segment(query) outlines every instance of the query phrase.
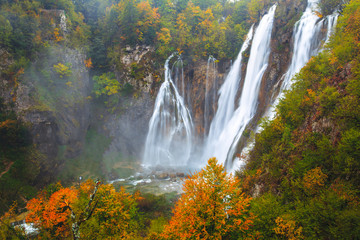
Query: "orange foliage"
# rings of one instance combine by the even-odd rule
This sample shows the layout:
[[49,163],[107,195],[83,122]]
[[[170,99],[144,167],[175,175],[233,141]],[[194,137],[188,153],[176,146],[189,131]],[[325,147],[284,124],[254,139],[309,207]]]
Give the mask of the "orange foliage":
[[12,125],[16,123],[16,122],[17,121],[8,119],[2,122],[0,122],[0,128],[10,128],[11,126]]
[[312,194],[317,192],[323,185],[324,187],[324,183],[327,177],[327,175],[322,172],[320,167],[316,167],[316,168],[309,170],[305,175],[303,180],[303,184],[305,188],[308,192]]
[[157,32],[157,39],[163,43],[164,45],[168,45],[169,44],[171,40],[171,36],[170,31],[168,28],[161,28],[161,31],[159,32]]
[[58,237],[68,237],[71,235],[71,231],[69,223],[70,211],[68,207],[69,205],[74,203],[77,197],[78,190],[71,188],[64,188],[60,185],[61,189],[53,193],[48,199],[45,192],[41,192],[36,198],[32,199],[28,202],[26,207],[30,211],[25,220],[28,222],[34,223],[36,227],[49,231],[53,236]]
[[63,40],[65,39],[60,35],[59,31],[59,28],[55,28],[53,33],[55,42],[59,42]]
[[248,211],[249,204],[251,199],[245,196],[238,187],[239,183],[233,176],[227,174],[223,166],[218,164],[215,158],[210,158],[207,166],[200,172],[195,174],[185,181],[184,186],[184,193],[178,201],[174,210],[174,215],[162,234],[162,237],[166,239],[222,239],[231,234],[242,236],[249,236],[248,231],[252,224],[254,217]]
[[85,66],[88,68],[92,68],[93,67],[91,58],[84,60]]
[[276,234],[284,236],[287,239],[292,240],[303,239],[302,234],[302,227],[296,227],[296,222],[293,220],[283,219],[282,217],[278,217],[275,221],[277,225],[277,226],[274,230]]
[[155,27],[159,24],[160,20],[160,16],[158,12],[157,13],[158,8],[152,8],[149,2],[150,1],[142,1],[137,4],[137,9],[140,15],[139,21],[137,22],[137,26],[136,30],[138,37],[139,40],[141,41],[145,40],[143,38],[144,33],[149,31],[150,28],[154,28]]

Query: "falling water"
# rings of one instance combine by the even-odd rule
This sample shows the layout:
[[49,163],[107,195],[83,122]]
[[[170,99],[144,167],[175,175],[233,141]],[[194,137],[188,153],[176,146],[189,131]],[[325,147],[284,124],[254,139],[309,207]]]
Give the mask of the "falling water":
[[241,78],[242,55],[248,48],[252,39],[253,35],[253,25],[247,35],[247,37],[233,65],[222,86],[219,91],[218,108],[210,126],[209,133],[204,153],[206,158],[210,157],[213,147],[216,146],[217,139],[220,135],[226,125],[229,121],[234,112],[235,104],[235,100]]
[[339,14],[337,11],[332,14],[333,15],[329,15],[326,17],[327,23],[327,33],[325,43],[329,43],[328,42],[330,39],[330,37],[333,33],[335,29],[335,25],[336,26]]
[[[207,64],[205,91],[204,112],[204,129],[205,134],[207,133],[208,129],[208,125],[210,118],[210,112],[211,108],[215,105],[216,99],[216,91],[217,87],[216,80],[216,60],[213,56],[209,56]],[[212,89],[210,86],[210,81],[211,83]]]
[[[293,82],[292,80],[295,74],[299,72],[303,68],[310,58],[318,53],[321,45],[320,44],[322,39],[319,39],[319,36],[324,23],[323,20],[318,22],[319,18],[315,12],[317,9],[319,0],[309,0],[308,5],[300,20],[295,24],[294,35],[294,47],[293,54],[290,66],[287,72],[285,73],[283,82],[279,93],[274,102],[269,109],[265,115],[269,120],[273,119],[275,116],[275,112],[274,110],[277,105],[279,101],[284,95],[284,90],[288,90],[292,86]],[[327,25],[327,34],[325,40],[326,43],[329,39],[332,33],[338,17],[338,13],[335,13],[326,17]]]
[[179,93],[185,100],[185,89],[184,80],[183,61],[180,55],[177,60],[174,63],[172,67],[172,71],[174,74],[174,82],[177,89],[179,89]]
[[165,81],[161,86],[155,102],[154,110],[149,125],[149,131],[146,140],[143,161],[144,166],[148,167],[152,166],[175,167],[187,165],[190,156],[192,143],[192,133],[193,123],[189,112],[184,103],[183,97],[181,97],[171,77],[171,71],[169,68],[169,61],[177,54],[173,54],[165,61]]
[[[262,77],[267,67],[270,53],[270,42],[276,5],[273,5],[268,12],[261,20],[258,27],[255,32],[250,52],[250,56],[247,67],[246,74],[239,104],[239,107],[233,113],[234,106],[233,102],[229,105],[229,109],[220,109],[221,104],[219,98],[219,107],[218,111],[227,111],[228,113],[218,115],[224,120],[218,119],[216,115],[211,125],[208,142],[205,148],[205,157],[214,156],[218,158],[219,162],[224,164],[227,159],[233,143],[238,141],[245,127],[251,119],[256,111],[257,107],[258,93]],[[215,124],[225,124],[221,127],[215,127]],[[225,92],[221,92],[221,95],[225,94]],[[224,91],[225,87],[220,90]]]
[[[275,108],[284,94],[284,90],[290,89],[293,83],[292,79],[296,73],[298,73],[302,67],[303,68],[310,58],[318,53],[321,46],[321,40],[319,37],[325,20],[327,23],[327,32],[325,40],[325,43],[327,43],[336,25],[337,19],[339,14],[336,12],[333,14],[320,21],[318,16],[315,12],[317,9],[319,0],[309,0],[307,8],[299,21],[295,25],[293,37],[294,39],[294,43],[293,54],[290,66],[288,70],[283,77],[283,81],[279,93],[272,104],[264,116],[271,121],[275,116]],[[243,149],[243,153],[244,153],[251,149],[254,143],[251,143],[247,148]],[[241,163],[237,162],[232,168],[237,169]],[[259,126],[256,132],[259,132],[263,129]]]

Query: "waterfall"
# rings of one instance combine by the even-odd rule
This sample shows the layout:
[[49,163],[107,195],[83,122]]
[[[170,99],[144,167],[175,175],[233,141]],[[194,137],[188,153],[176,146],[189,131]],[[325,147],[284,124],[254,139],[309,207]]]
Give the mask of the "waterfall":
[[185,100],[185,89],[184,80],[183,61],[180,55],[179,57],[174,63],[172,67],[172,71],[174,74],[174,82],[177,89],[179,89],[179,93]]
[[337,11],[332,14],[333,15],[329,15],[326,17],[327,23],[327,33],[326,37],[325,44],[330,40],[330,36],[333,34],[335,27],[336,26],[339,14]]
[[[213,107],[215,105],[216,99],[216,91],[217,87],[216,76],[216,59],[212,56],[210,55],[208,59],[207,65],[205,89],[204,113],[204,134],[205,136],[209,128],[208,123],[210,119],[210,111]],[[211,83],[212,89],[210,86],[210,81]]]
[[233,114],[234,112],[236,96],[240,82],[241,78],[242,57],[243,53],[247,50],[249,46],[253,36],[253,25],[249,31],[246,39],[242,46],[240,51],[233,65],[222,86],[219,91],[218,108],[212,121],[210,126],[209,133],[204,150],[204,157],[205,159],[210,157],[213,150],[217,143],[218,138]]
[[[293,54],[289,68],[283,77],[283,81],[279,92],[274,101],[264,115],[267,119],[271,120],[275,118],[275,109],[279,102],[284,96],[284,91],[290,89],[293,83],[292,79],[305,65],[309,61],[311,57],[315,55],[319,52],[321,45],[321,39],[319,39],[324,22],[324,20],[327,24],[327,33],[325,39],[325,43],[327,43],[336,25],[339,14],[336,12],[333,14],[320,21],[318,16],[315,12],[317,9],[319,0],[309,0],[305,11],[299,21],[295,23],[293,37],[294,41]],[[251,149],[254,143],[251,143],[241,152],[244,153]],[[239,161],[231,167],[233,170],[239,167],[240,162]],[[261,127],[258,127],[257,132],[263,131]]]
[[305,65],[309,61],[311,57],[315,55],[319,52],[321,40],[319,36],[325,20],[327,21],[327,32],[325,42],[328,41],[333,31],[337,21],[338,13],[335,13],[326,17],[326,18],[319,22],[319,18],[315,12],[317,9],[319,0],[309,0],[307,7],[301,18],[295,25],[294,32],[293,36],[294,40],[293,54],[290,66],[283,78],[284,79],[280,89],[280,91],[274,102],[269,109],[265,115],[271,121],[275,116],[275,108],[281,99],[284,95],[284,91],[290,89],[293,83],[292,79]]
[[[144,166],[148,167],[153,166],[173,167],[186,166],[190,157],[192,142],[193,125],[191,116],[187,108],[184,103],[183,97],[179,93],[171,77],[172,72],[169,68],[169,61],[177,54],[173,54],[165,61],[165,80],[161,86],[155,102],[154,110],[149,125],[149,131],[146,140],[143,161]],[[182,62],[179,57],[177,61],[180,68],[182,68]],[[185,87],[183,83],[181,87]]]
[[[204,152],[204,157],[214,156],[218,158],[219,162],[225,164],[229,154],[233,152],[232,146],[234,142],[237,142],[248,123],[254,115],[257,109],[258,93],[262,77],[267,67],[270,53],[270,42],[276,6],[277,5],[273,5],[267,14],[263,16],[256,30],[254,35],[250,52],[250,57],[248,62],[244,84],[239,102],[239,105],[235,112],[233,111],[234,107],[234,103],[229,101],[229,105],[219,102],[223,100],[222,95],[226,96],[225,83],[220,92],[221,95],[219,99],[218,110],[210,128],[209,137]],[[240,64],[234,64],[232,71],[236,71],[238,75],[240,71]],[[237,88],[232,89],[237,91]],[[223,111],[226,113],[219,113]]]

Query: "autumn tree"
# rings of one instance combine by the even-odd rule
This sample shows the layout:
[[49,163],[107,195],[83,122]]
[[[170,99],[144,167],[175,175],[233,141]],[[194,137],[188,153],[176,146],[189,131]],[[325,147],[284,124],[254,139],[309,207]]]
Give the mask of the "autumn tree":
[[30,200],[27,205],[29,212],[27,216],[26,221],[34,224],[40,231],[40,236],[49,239],[116,239],[131,238],[138,229],[136,220],[137,213],[136,200],[138,195],[133,196],[125,192],[125,190],[115,191],[113,185],[109,184],[100,185],[99,181],[88,180],[77,187],[63,188],[60,183],[52,185],[45,190],[38,194],[36,198]]
[[254,217],[249,213],[248,209],[251,199],[245,196],[239,187],[239,182],[231,174],[227,174],[222,165],[217,163],[215,157],[208,160],[208,165],[201,171],[195,174],[185,181],[183,189],[184,193],[177,202],[174,211],[174,215],[162,234],[162,237],[166,239],[236,239],[249,237],[249,230],[253,222]]
[[158,8],[152,8],[149,2],[150,1],[144,1],[137,4],[137,9],[139,13],[139,21],[138,19],[136,26],[137,24],[136,32],[138,36],[138,40],[139,42],[143,42],[147,44],[149,44],[153,43],[156,37],[156,32],[158,28],[160,20],[160,16],[158,12],[157,13]]
[[71,237],[71,228],[69,223],[71,211],[68,207],[69,205],[74,203],[77,197],[77,190],[73,188],[63,188],[60,184],[56,184],[51,186],[46,190],[39,193],[37,197],[32,199],[28,202],[26,208],[30,211],[26,218],[26,222],[35,224],[33,225],[40,230],[40,235],[46,238],[50,238],[63,239]]

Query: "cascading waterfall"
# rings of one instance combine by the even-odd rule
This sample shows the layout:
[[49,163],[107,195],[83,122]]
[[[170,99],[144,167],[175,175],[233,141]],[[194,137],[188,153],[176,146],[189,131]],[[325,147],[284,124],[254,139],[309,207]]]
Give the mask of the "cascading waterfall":
[[[292,85],[293,81],[292,80],[296,73],[300,71],[310,59],[310,58],[318,53],[320,48],[321,39],[318,39],[318,35],[319,36],[324,23],[324,19],[320,21],[318,16],[315,12],[317,9],[319,0],[309,0],[308,5],[300,20],[295,24],[294,35],[294,47],[293,54],[290,66],[287,72],[285,73],[282,85],[281,86],[280,91],[274,102],[269,109],[265,115],[269,120],[273,119],[275,116],[275,112],[274,110],[280,100],[284,95],[284,90],[288,90]],[[327,32],[325,42],[328,41],[333,31],[337,21],[338,13],[333,14],[328,16],[325,19],[327,22]]]
[[[336,12],[333,14],[320,21],[318,16],[315,12],[317,9],[319,0],[309,0],[306,10],[299,21],[295,25],[293,37],[294,39],[294,44],[292,60],[289,68],[283,77],[283,81],[279,93],[267,111],[264,115],[267,119],[272,120],[275,116],[275,109],[279,102],[284,96],[284,91],[290,89],[293,83],[292,79],[305,65],[309,61],[311,57],[315,55],[319,52],[320,48],[321,39],[318,38],[325,20],[327,24],[327,33],[325,39],[325,43],[327,43],[336,25],[339,14]],[[239,161],[231,167],[236,170],[239,166]],[[243,153],[252,148],[252,143],[247,148],[243,149]],[[259,132],[263,129],[259,126],[256,132]]]
[[[204,157],[215,156],[219,162],[225,164],[232,146],[234,142],[237,142],[248,123],[255,114],[257,107],[258,93],[262,77],[267,67],[270,53],[270,42],[276,6],[277,5],[273,5],[267,14],[263,16],[255,32],[250,52],[250,56],[247,67],[246,74],[238,108],[232,113],[234,106],[231,102],[229,111],[229,115],[225,114],[218,115],[224,118],[223,120],[217,119],[216,115],[210,129],[209,138],[204,153]],[[220,107],[222,105],[219,99],[219,105],[218,112],[225,110]],[[215,127],[215,124],[223,124],[221,121],[225,122],[223,127]]]
[[337,11],[332,14],[333,15],[329,15],[326,17],[327,23],[327,33],[326,37],[325,44],[328,43],[329,40],[331,35],[333,34],[335,27],[336,26],[339,14]]
[[218,108],[212,121],[210,126],[209,133],[204,150],[204,158],[208,158],[211,157],[212,151],[216,145],[218,138],[225,127],[231,118],[234,112],[235,108],[235,100],[241,78],[242,57],[243,53],[247,50],[253,37],[253,25],[249,31],[246,39],[242,46],[240,51],[233,65],[222,86],[219,91]]
[[174,82],[177,89],[179,89],[179,93],[185,100],[185,89],[184,80],[183,61],[180,55],[179,57],[174,63],[172,69],[173,74],[174,72]]
[[[204,112],[204,128],[205,136],[207,132],[209,127],[210,113],[211,108],[213,107],[216,101],[216,91],[217,87],[216,80],[216,60],[213,56],[209,56],[207,64],[205,91]],[[212,84],[212,89],[210,86],[210,81]]]
[[171,167],[186,166],[190,157],[192,145],[192,139],[193,125],[191,116],[187,108],[184,103],[183,97],[181,97],[171,77],[171,71],[169,68],[169,61],[177,54],[173,54],[165,61],[165,81],[161,86],[155,102],[154,110],[149,125],[149,131],[146,140],[143,161],[144,167],[156,166]]
[[[239,160],[234,165],[232,160],[235,154],[238,143],[245,129],[257,111],[259,90],[263,75],[268,67],[270,51],[270,42],[276,8],[275,4],[261,20],[256,30],[252,26],[242,47],[237,58],[218,93],[212,93],[217,89],[215,81],[216,69],[214,58],[209,57],[206,76],[204,115],[205,136],[208,129],[208,135],[205,141],[201,159],[202,163],[210,157],[215,157],[229,169],[240,166]],[[180,56],[169,70],[169,61],[177,54],[173,54],[165,61],[165,80],[160,89],[155,103],[154,112],[149,124],[149,132],[147,136],[143,160],[144,166],[155,166],[159,165],[171,167],[188,166],[188,161],[192,152],[193,125],[190,113],[184,102],[185,97],[189,108],[191,103],[190,94],[185,94],[191,89],[189,81],[185,87],[184,81],[183,64]],[[300,20],[295,24],[293,36],[294,42],[292,59],[287,72],[283,76],[278,96],[274,96],[273,103],[265,115],[271,119],[275,116],[273,111],[279,100],[283,96],[283,92],[291,87],[293,77],[309,60],[312,56],[318,54],[322,41],[327,42],[337,22],[338,13],[333,14],[321,20],[315,13],[319,0],[309,0],[308,5]],[[236,99],[240,84],[242,55],[249,47],[251,42],[250,55],[237,109],[235,111]],[[211,106],[215,105],[218,96],[217,108],[210,125]],[[326,35],[322,31],[323,27],[327,28]],[[171,74],[175,75],[172,80]]]

